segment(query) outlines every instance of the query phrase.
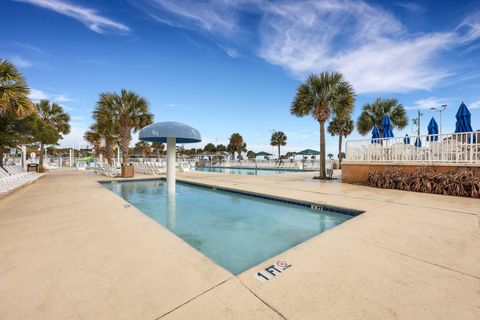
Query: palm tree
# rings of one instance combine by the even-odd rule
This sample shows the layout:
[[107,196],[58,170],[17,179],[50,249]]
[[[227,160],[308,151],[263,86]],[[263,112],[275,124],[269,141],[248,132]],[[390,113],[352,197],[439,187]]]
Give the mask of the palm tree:
[[151,153],[152,149],[151,145],[149,142],[143,141],[138,141],[133,149],[135,153],[141,153],[143,158],[145,158],[145,156]]
[[114,111],[115,98],[114,94],[108,93],[101,93],[97,102],[94,110],[92,114],[95,121],[93,125],[96,131],[98,131],[104,143],[105,156],[109,164],[113,164],[113,148],[117,142],[118,138],[118,125],[115,121],[115,109]]
[[353,87],[346,81],[341,73],[337,72],[323,72],[318,75],[313,74],[309,76],[305,82],[298,87],[297,92],[291,107],[291,113],[296,116],[301,117],[310,115],[319,122],[320,128],[320,167],[319,174],[320,178],[326,178],[326,173],[325,162],[326,158],[325,143],[325,123],[333,113],[335,115],[335,110],[340,104],[345,103],[346,100],[353,101],[355,93]]
[[383,138],[381,124],[383,119],[386,114],[388,114],[393,128],[397,128],[402,129],[406,127],[408,123],[408,119],[405,108],[399,103],[397,99],[386,99],[378,98],[375,102],[366,104],[362,106],[362,112],[357,121],[357,127],[360,134],[365,135],[371,131],[376,124],[377,126],[381,137]]
[[94,151],[95,156],[99,156],[101,152],[100,148],[101,146],[101,142],[102,138],[100,133],[95,125],[91,125],[89,130],[84,133],[84,138],[85,140],[93,145]]
[[44,148],[45,144],[55,144],[62,138],[62,134],[68,134],[70,131],[70,117],[58,103],[51,103],[47,99],[43,99],[35,105],[37,109],[39,127],[38,140],[40,143],[40,152],[39,163],[42,167],[44,158]]
[[215,153],[217,151],[215,145],[213,143],[209,143],[206,145],[205,146],[203,150],[204,152]]
[[114,120],[118,127],[119,138],[118,141],[119,146],[122,152],[122,161],[125,166],[128,162],[129,152],[129,145],[132,138],[132,130],[134,134],[143,127],[152,123],[153,121],[153,115],[149,111],[149,104],[147,100],[132,91],[128,91],[122,88],[120,94],[113,93],[114,107],[114,113],[115,115]]
[[272,133],[271,140],[271,146],[277,146],[278,148],[278,158],[280,161],[280,150],[281,146],[285,146],[287,143],[287,137],[284,132],[280,131],[275,131]]
[[251,150],[247,152],[247,158],[250,159],[254,159],[256,157],[255,152],[254,152]]
[[327,129],[330,134],[334,136],[338,135],[339,139],[338,152],[339,165],[339,169],[341,169],[342,157],[342,145],[343,143],[342,140],[344,136],[345,138],[352,133],[354,129],[354,125],[353,121],[350,116],[350,114],[343,116],[338,115],[334,117],[330,123]]
[[30,90],[22,74],[18,71],[14,65],[6,60],[0,60],[0,115],[8,113],[13,115],[17,118],[22,119],[35,111],[35,107],[28,97]]
[[227,151],[227,147],[226,146],[222,144],[218,144],[216,147],[217,152],[225,152]]
[[243,137],[238,133],[233,133],[230,138],[230,142],[229,144],[234,151],[237,152],[238,159],[240,159],[241,155],[242,152],[246,152],[247,150],[247,146],[243,139]]
[[157,157],[158,156],[162,153],[163,153],[164,149],[165,149],[165,145],[163,143],[155,142],[154,141],[151,146],[153,150],[157,153]]

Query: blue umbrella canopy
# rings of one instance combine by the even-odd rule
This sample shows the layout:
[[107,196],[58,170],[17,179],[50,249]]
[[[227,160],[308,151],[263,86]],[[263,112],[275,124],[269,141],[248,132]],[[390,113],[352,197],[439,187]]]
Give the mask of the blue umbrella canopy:
[[380,136],[378,128],[375,124],[372,131],[372,138],[371,142],[374,143],[380,143],[380,139],[379,141]]
[[429,123],[427,128],[428,130],[428,134],[427,141],[438,141],[438,135],[439,131],[438,129],[438,125],[434,118],[432,117],[430,122]]
[[410,144],[410,136],[409,138],[408,134],[406,134],[404,140],[403,139],[404,143],[405,144]]
[[394,137],[394,134],[393,134],[391,122],[389,117],[388,114],[386,114],[383,119],[381,124],[382,128],[382,137],[385,138],[389,138]]
[[420,137],[417,137],[414,145],[417,147],[421,147],[422,145]]
[[457,112],[456,117],[457,121],[456,122],[456,126],[455,133],[464,132],[473,132],[473,130],[471,124],[471,114],[466,105],[462,102]]

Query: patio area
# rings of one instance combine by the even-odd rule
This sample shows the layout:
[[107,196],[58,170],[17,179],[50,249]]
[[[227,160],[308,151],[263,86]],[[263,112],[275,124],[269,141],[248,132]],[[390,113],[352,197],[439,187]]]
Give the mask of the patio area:
[[[480,319],[480,211],[478,200],[390,190],[381,190],[339,183],[312,180],[312,173],[298,173],[264,176],[247,176],[200,172],[179,173],[177,179],[207,185],[360,210],[364,213],[337,227],[311,239],[235,277],[98,183],[99,179],[109,179],[89,173],[61,169],[0,200],[0,319],[11,319],[275,319],[316,319],[320,317],[340,319]],[[261,282],[254,275],[278,259],[286,261],[292,266],[271,281]]]

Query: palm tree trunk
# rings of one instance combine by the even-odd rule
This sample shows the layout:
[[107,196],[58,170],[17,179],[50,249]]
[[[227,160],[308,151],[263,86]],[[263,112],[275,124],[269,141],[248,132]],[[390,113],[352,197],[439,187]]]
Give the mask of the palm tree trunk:
[[122,162],[124,165],[128,164],[129,150],[129,145],[131,138],[131,128],[125,126],[120,128],[120,139],[119,143],[120,145],[120,149],[122,153]]
[[105,156],[107,160],[108,164],[112,165],[113,163],[113,159],[112,144],[110,140],[108,139],[106,139],[105,144]]
[[44,145],[42,142],[40,145],[39,165],[42,166],[43,166],[44,160]]
[[342,134],[339,134],[339,151],[338,155],[339,163],[339,169],[341,169],[342,163],[342,138],[343,138]]
[[325,178],[326,176],[326,170],[325,163],[326,159],[325,140],[325,121],[320,121],[320,162],[319,177],[321,178]]
[[3,169],[4,163],[4,158],[3,160],[4,154],[4,148],[2,147],[0,147],[0,167],[2,167]]

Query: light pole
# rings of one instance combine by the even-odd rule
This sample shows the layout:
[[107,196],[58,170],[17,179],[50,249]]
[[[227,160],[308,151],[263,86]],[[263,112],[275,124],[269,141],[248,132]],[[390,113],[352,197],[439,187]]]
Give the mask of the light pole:
[[439,130],[441,135],[442,133],[442,112],[446,109],[447,105],[448,104],[444,104],[439,107],[440,108],[435,107],[429,108],[434,111],[438,111],[440,115],[439,118],[440,123]]

